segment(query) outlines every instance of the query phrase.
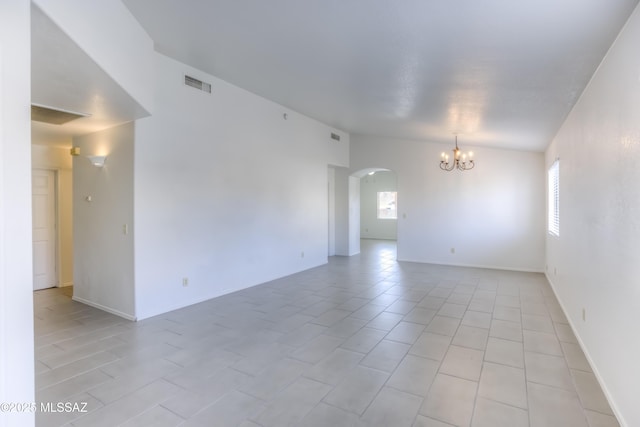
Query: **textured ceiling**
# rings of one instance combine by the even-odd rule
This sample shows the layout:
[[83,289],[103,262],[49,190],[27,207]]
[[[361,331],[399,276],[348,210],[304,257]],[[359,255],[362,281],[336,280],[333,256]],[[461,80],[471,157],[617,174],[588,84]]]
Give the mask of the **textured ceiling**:
[[31,87],[31,100],[32,104],[79,113],[85,116],[64,124],[51,124],[32,120],[32,143],[67,147],[71,145],[71,137],[93,132],[146,116],[147,112],[107,74],[72,40],[36,6],[31,6],[31,60],[32,64]]
[[459,0],[455,1],[415,0],[207,0],[123,0],[154,41],[158,51],[281,104],[348,132],[441,142],[452,141],[455,132],[463,143],[535,151],[544,150],[583,90],[639,0]]
[[[395,1],[369,0],[123,0],[154,41],[158,51],[257,94],[343,130],[353,133],[416,139],[437,142],[452,142],[454,133],[459,133],[461,144],[541,151],[548,145],[639,0],[521,0],[513,3],[502,0],[401,0]],[[32,20],[32,102],[92,115],[61,126],[34,123],[34,140],[68,140],[69,136],[101,129],[145,115],[138,105],[64,34],[34,6]]]

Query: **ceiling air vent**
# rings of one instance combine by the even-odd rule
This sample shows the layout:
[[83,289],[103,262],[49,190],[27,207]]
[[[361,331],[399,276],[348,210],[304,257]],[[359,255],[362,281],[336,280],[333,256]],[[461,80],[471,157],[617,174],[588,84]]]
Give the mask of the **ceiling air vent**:
[[193,77],[186,75],[184,77],[184,81],[185,85],[195,88],[204,92],[211,93],[211,84],[202,81]]
[[333,140],[340,141],[340,135],[339,135],[335,133],[331,133],[331,137]]
[[89,114],[86,114],[64,110],[54,108],[36,104],[31,104],[31,120],[51,124],[61,125],[76,119],[89,116]]

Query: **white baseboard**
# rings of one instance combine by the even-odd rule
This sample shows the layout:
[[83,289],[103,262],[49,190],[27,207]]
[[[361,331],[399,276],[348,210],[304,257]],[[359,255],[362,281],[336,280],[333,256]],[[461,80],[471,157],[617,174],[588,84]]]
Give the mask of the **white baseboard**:
[[587,349],[579,335],[577,333],[571,318],[567,315],[567,311],[562,301],[559,296],[555,286],[549,275],[545,272],[545,276],[569,324],[569,325],[593,372],[613,413],[621,427],[628,427],[628,425],[625,421],[616,405],[614,400],[591,357]]
[[511,271],[521,272],[536,273],[542,273],[545,272],[541,269],[515,268],[502,266],[490,265],[469,264],[459,263],[450,263],[439,261],[427,261],[423,260],[403,259],[398,258],[397,261],[404,262],[409,262],[427,264],[440,265],[456,267],[476,268],[485,269],[489,269]]
[[65,282],[58,286],[59,287],[67,287],[72,286],[75,284],[72,282]]
[[319,261],[282,274],[275,274],[274,276],[265,278],[262,282],[250,284],[240,284],[236,286],[219,290],[211,294],[202,295],[190,300],[181,302],[175,305],[159,307],[155,306],[156,310],[150,311],[138,308],[137,313],[136,321],[141,321],[156,316],[206,301],[256,286],[257,286],[315,268],[328,264],[328,258],[325,257]]
[[92,302],[76,296],[71,297],[73,300],[93,307],[107,312],[131,321],[137,321],[136,317],[125,313],[97,303]]

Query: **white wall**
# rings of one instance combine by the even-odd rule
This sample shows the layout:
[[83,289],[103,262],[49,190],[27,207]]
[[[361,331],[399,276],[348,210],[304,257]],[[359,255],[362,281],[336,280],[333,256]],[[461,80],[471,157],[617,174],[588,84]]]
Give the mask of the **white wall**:
[[328,255],[332,256],[336,255],[336,215],[335,202],[336,198],[335,179],[335,167],[330,166],[328,169],[328,240]]
[[110,1],[89,2],[82,0],[32,0],[36,5],[54,22],[91,58],[148,112],[153,112],[153,42],[133,16],[120,0]]
[[[0,3],[0,402],[34,402],[33,302],[32,281],[31,167],[30,148],[30,2],[6,1]],[[0,411],[0,427],[34,426],[34,414],[27,412],[10,412]]]
[[32,169],[48,169],[57,171],[57,190],[58,195],[57,206],[58,236],[58,277],[60,286],[73,286],[73,218],[72,211],[73,207],[72,158],[68,148],[54,147],[39,145],[32,145],[31,153]]
[[[560,234],[558,238],[547,236],[547,251],[548,277],[622,425],[640,426],[640,363],[640,342],[638,330],[640,323],[640,192],[640,56],[637,49],[640,44],[640,9],[636,9],[547,151],[546,162],[548,167],[558,156],[560,160]],[[581,320],[583,307],[586,311],[586,321]]]
[[348,168],[334,168],[334,186],[335,196],[334,201],[335,221],[335,255],[342,256],[350,256],[349,245],[349,174]]
[[377,192],[390,192],[397,191],[396,173],[389,171],[378,171],[373,175],[366,175],[360,179],[360,204],[361,208],[360,229],[361,238],[397,240],[397,219],[379,219],[377,213]]
[[349,190],[348,199],[349,221],[349,228],[348,232],[349,240],[349,244],[348,255],[351,256],[360,253],[360,228],[358,224],[360,220],[360,177],[349,176],[348,180],[349,180],[348,186]]
[[[130,319],[135,318],[134,302],[133,201],[133,180],[134,124],[130,123],[102,131],[74,138],[74,145],[80,147],[81,155],[73,158],[73,192],[75,196],[73,202],[74,232],[74,299]],[[85,156],[90,155],[107,155],[105,167],[100,168],[93,166]],[[128,227],[125,235],[123,226]]]
[[349,168],[335,168],[335,216],[336,220],[335,231],[335,254],[339,256],[351,256],[360,253],[360,230],[359,226],[360,216],[360,179],[356,177],[350,176]]
[[[348,167],[350,162],[350,134],[322,125],[321,137],[324,141],[326,129],[332,129],[332,132],[340,136],[340,142],[332,139],[323,142],[322,144],[327,146],[326,160],[330,167]],[[319,123],[312,119],[309,119],[314,125],[315,128]]]
[[[474,170],[446,172],[439,169],[440,152],[450,150],[452,146],[425,142],[351,135],[351,170],[356,171],[372,167],[389,169],[397,172],[397,188],[399,195],[398,260],[531,271],[544,271],[545,181],[544,158],[542,153],[525,152],[473,147],[477,162]],[[462,139],[461,146],[464,150],[472,149]],[[451,254],[451,248],[455,248],[455,254]]]
[[[154,116],[137,121],[135,151],[135,205],[136,241],[135,250],[136,316],[144,318],[326,263],[328,250],[328,165],[345,165],[348,161],[348,135],[157,53],[155,62],[156,86],[156,102]],[[212,84],[212,94],[204,93],[183,84],[184,72]],[[339,133],[343,139],[338,143],[330,138],[331,131]],[[183,278],[188,278],[188,287],[182,287]]]

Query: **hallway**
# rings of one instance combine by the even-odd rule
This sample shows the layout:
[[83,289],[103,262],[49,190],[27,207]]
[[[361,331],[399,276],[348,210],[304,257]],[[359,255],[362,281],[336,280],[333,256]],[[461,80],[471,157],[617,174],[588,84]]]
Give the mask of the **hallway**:
[[37,413],[37,426],[178,426],[432,426],[614,426],[618,425],[543,274],[396,262],[395,242],[362,240],[362,253],[352,257],[331,257],[326,265],[139,322],[131,322],[73,301],[58,288],[35,292],[36,396],[37,402],[86,402],[88,413]]

